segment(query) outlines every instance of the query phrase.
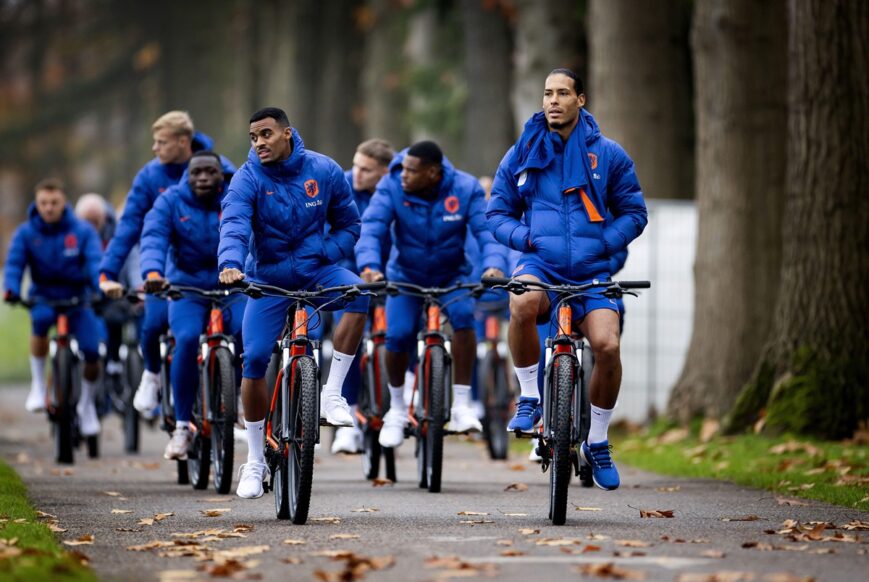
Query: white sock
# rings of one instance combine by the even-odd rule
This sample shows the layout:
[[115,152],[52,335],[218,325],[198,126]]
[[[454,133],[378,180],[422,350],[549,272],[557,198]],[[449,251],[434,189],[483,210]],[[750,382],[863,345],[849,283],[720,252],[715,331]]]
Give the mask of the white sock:
[[453,389],[454,399],[453,406],[470,406],[470,394],[471,386],[469,385],[454,384]]
[[527,397],[539,399],[538,382],[537,375],[538,377],[539,362],[530,366],[522,368],[518,367],[514,368],[520,384],[521,392],[521,397]]
[[336,394],[340,395],[344,381],[355,359],[355,354],[345,354],[335,350],[333,352],[329,375],[326,383],[323,389],[323,394]]
[[77,411],[83,411],[93,400],[96,393],[96,382],[82,378],[81,383],[81,391],[77,407]]
[[590,444],[602,442],[608,440],[608,436],[607,432],[609,423],[614,409],[602,409],[592,404],[590,407],[591,413],[590,429],[588,434],[587,441]]
[[46,356],[41,357],[30,355],[30,363],[32,379],[32,383],[40,387],[43,392],[46,386],[45,375],[45,368]]
[[245,425],[248,444],[248,454],[247,461],[252,462],[265,463],[264,452],[264,429],[265,419],[258,421],[250,421],[245,418]]
[[390,394],[390,409],[402,410],[407,411],[407,405],[404,399],[404,386],[394,386],[388,382],[388,387]]

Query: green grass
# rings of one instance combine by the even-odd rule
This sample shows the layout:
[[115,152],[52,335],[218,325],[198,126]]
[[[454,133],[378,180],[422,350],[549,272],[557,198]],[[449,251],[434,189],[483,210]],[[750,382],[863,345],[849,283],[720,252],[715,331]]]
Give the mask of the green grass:
[[780,497],[802,497],[869,511],[869,448],[864,445],[815,440],[791,436],[771,437],[753,434],[725,437],[716,436],[704,444],[699,437],[700,423],[695,423],[681,439],[678,429],[664,423],[658,423],[641,432],[611,431],[615,460],[648,471],[669,475],[727,480],[738,484],[770,490]]
[[15,581],[48,580],[91,581],[97,579],[90,570],[80,564],[78,560],[60,547],[48,526],[40,521],[35,510],[29,503],[26,496],[26,488],[17,475],[8,465],[0,461],[0,538],[7,540],[17,539],[13,547],[23,551],[18,555],[4,557],[5,543],[0,542],[0,579]]
[[0,335],[2,339],[0,343],[0,382],[18,382],[28,380],[30,376],[29,361],[30,318],[26,309],[0,302]]

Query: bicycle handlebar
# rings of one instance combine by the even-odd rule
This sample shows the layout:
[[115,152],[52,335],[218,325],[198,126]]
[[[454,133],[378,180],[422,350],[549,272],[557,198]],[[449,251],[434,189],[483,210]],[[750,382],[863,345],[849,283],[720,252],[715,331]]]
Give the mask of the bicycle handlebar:
[[52,308],[59,309],[71,309],[81,307],[89,306],[93,303],[89,298],[77,297],[73,297],[68,299],[51,300],[47,299],[36,300],[30,299],[19,298],[9,302],[12,304],[17,304],[28,309],[32,309],[35,305],[45,305]]
[[268,295],[272,296],[285,297],[298,300],[316,298],[332,293],[339,294],[349,298],[361,294],[373,294],[368,292],[386,288],[386,282],[379,282],[323,288],[311,291],[299,290],[288,290],[280,287],[259,283],[243,283],[229,289],[239,289],[243,293],[255,299]]
[[519,294],[529,291],[528,287],[536,287],[542,290],[579,293],[597,287],[605,288],[611,290],[642,289],[647,289],[651,287],[651,281],[618,281],[610,280],[602,281],[596,280],[582,285],[552,284],[536,281],[507,278],[500,278],[491,277],[483,278],[481,282],[484,287],[495,288],[503,288],[510,292]]
[[193,286],[181,285],[171,285],[163,289],[149,293],[147,293],[159,297],[164,296],[173,299],[178,299],[185,295],[196,295],[209,298],[222,298],[243,292],[241,289],[234,288],[212,289],[204,289]]
[[388,294],[395,295],[401,292],[412,295],[434,297],[441,296],[462,289],[476,290],[480,292],[484,291],[483,287],[478,283],[460,283],[447,287],[425,287],[405,282],[397,282],[393,281],[386,284],[386,290]]

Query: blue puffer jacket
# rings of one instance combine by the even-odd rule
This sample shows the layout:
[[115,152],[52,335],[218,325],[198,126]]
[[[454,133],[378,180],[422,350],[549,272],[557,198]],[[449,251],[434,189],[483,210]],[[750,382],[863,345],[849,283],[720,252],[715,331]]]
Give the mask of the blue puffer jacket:
[[186,171],[180,182],[158,197],[153,207],[146,216],[142,235],[140,265],[142,277],[146,278],[150,272],[155,272],[175,284],[188,285],[209,289],[218,288],[217,251],[219,242],[220,202],[222,194],[207,201],[197,198],[187,182],[188,175]]
[[383,241],[391,226],[396,252],[390,257],[386,270],[387,279],[426,285],[447,285],[456,278],[469,276],[473,269],[465,254],[465,242],[469,229],[482,249],[482,269],[497,268],[503,272],[506,268],[504,255],[486,227],[484,211],[485,195],[477,179],[471,175],[455,169],[447,158],[443,159],[443,176],[437,197],[431,200],[403,192],[400,179],[405,149],[392,160],[389,173],[380,181],[363,218],[362,235],[356,249],[357,265],[360,271],[366,267],[383,272],[382,257]]
[[[342,169],[331,158],[306,149],[298,132],[293,130],[293,152],[287,160],[264,166],[251,148],[247,161],[234,176],[222,204],[223,209],[218,256],[219,268],[245,268],[245,260],[249,251],[252,258],[246,271],[247,276],[257,281],[287,288],[302,288],[320,268],[351,257],[360,231],[360,216]],[[331,228],[329,234],[324,233],[327,222]]]
[[[151,209],[158,196],[172,186],[177,184],[187,167],[188,163],[176,164],[163,164],[155,157],[139,171],[134,179],[132,187],[127,196],[125,207],[114,237],[107,248],[99,269],[108,279],[116,280],[127,256],[135,244],[139,242],[146,213]],[[197,132],[193,140],[193,151],[212,149],[213,142],[208,136]],[[235,166],[226,158],[222,156],[222,163],[227,182],[236,170]]]
[[13,235],[6,262],[4,288],[21,297],[21,283],[25,268],[29,266],[32,283],[29,294],[33,298],[39,298],[56,300],[82,296],[98,291],[98,281],[101,250],[99,235],[90,224],[75,217],[72,207],[67,205],[59,222],[48,225],[39,215],[33,202],[28,209],[28,220],[19,227]]
[[[610,274],[610,259],[625,250],[630,242],[640,235],[647,222],[647,212],[632,160],[617,143],[602,136],[591,114],[582,109],[579,124],[567,142],[563,142],[557,133],[548,131],[543,112],[536,113],[527,123],[520,139],[506,154],[497,171],[487,212],[489,226],[497,240],[541,262],[543,267],[564,280],[577,282]],[[604,222],[608,213],[612,215],[612,223]]]
[[[356,190],[352,185],[352,170],[348,170],[344,172],[345,178],[350,186],[353,197],[360,215],[361,216],[368,207],[374,192]],[[339,265],[355,273],[358,273],[354,251],[349,258],[343,259],[339,262]],[[387,234],[387,242],[384,246],[383,251],[383,260],[384,264],[388,258],[391,247],[391,240]],[[327,233],[330,229],[327,224]]]

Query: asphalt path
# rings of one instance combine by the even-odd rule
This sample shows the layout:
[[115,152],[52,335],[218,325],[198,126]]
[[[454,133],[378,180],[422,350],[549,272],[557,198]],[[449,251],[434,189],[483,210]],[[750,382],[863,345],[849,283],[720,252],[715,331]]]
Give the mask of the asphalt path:
[[[143,429],[143,447],[139,456],[124,455],[118,417],[105,420],[101,459],[90,460],[79,450],[74,467],[54,465],[48,424],[44,417],[23,412],[24,387],[0,388],[0,454],[22,475],[36,508],[49,514],[61,540],[86,542],[68,548],[86,555],[98,576],[106,580],[210,580],[215,575],[229,575],[237,579],[350,580],[394,581],[494,577],[499,580],[608,579],[680,580],[854,581],[867,579],[869,532],[831,529],[787,533],[787,520],[827,522],[839,526],[857,520],[869,521],[869,513],[808,501],[803,505],[782,505],[772,493],[716,481],[663,477],[621,466],[622,488],[612,493],[572,486],[567,525],[558,527],[548,521],[548,475],[518,454],[508,462],[488,461],[483,444],[452,436],[447,443],[442,494],[432,494],[416,487],[412,441],[400,448],[397,484],[376,484],[362,479],[360,457],[328,454],[329,431],[324,430],[324,446],[318,453],[309,523],[303,527],[276,520],[272,495],[251,501],[175,484],[175,466],[160,457],[167,437],[159,431]],[[641,510],[673,510],[673,518],[641,518]],[[237,444],[236,466],[245,459],[246,446]]]

